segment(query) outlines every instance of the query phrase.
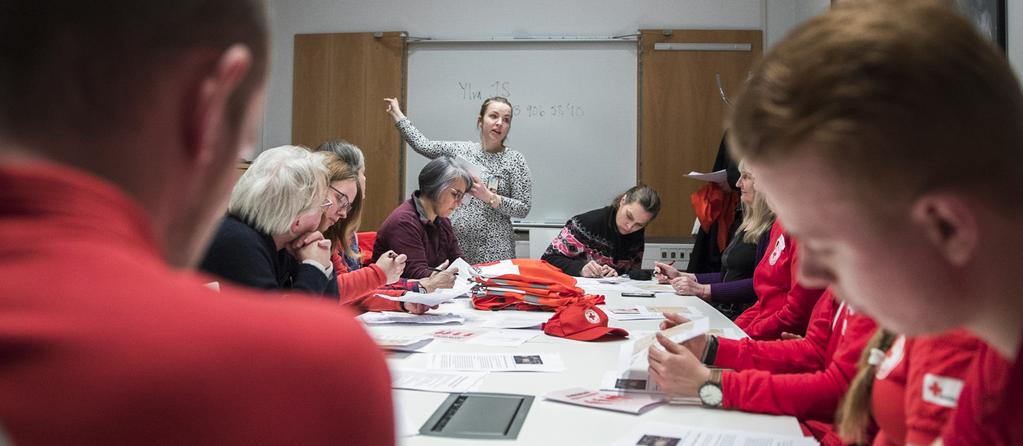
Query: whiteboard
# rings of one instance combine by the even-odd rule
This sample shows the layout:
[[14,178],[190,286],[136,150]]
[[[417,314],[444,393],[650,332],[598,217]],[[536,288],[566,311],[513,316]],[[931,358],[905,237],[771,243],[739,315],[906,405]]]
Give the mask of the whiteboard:
[[[588,42],[498,43],[491,42],[415,43],[409,44],[407,106],[406,115],[426,137],[435,140],[480,141],[476,120],[482,100],[495,95],[507,97],[513,105],[513,120],[506,146],[523,153],[531,170],[533,182],[533,208],[523,223],[563,223],[573,215],[610,204],[612,198],[636,183],[637,105],[637,47],[635,42]],[[417,188],[419,172],[428,160],[406,146],[406,196]]]

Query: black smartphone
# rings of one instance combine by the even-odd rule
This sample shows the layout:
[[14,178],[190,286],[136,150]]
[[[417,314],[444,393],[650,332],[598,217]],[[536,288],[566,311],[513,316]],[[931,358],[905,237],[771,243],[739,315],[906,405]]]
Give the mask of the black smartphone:
[[651,292],[622,292],[621,295],[623,297],[636,297],[651,298],[655,297],[655,293]]

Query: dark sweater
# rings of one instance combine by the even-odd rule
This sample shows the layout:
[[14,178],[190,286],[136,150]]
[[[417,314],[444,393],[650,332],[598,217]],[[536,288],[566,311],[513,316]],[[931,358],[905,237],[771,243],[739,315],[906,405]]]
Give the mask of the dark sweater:
[[582,268],[591,260],[613,267],[620,275],[629,275],[632,279],[645,280],[650,279],[651,273],[641,269],[645,240],[643,229],[627,235],[620,235],[615,220],[616,209],[609,206],[577,215],[571,218],[560,233],[551,243],[542,257],[542,259],[556,266],[569,275],[580,276]]
[[736,233],[733,239],[722,255],[722,268],[720,272],[696,274],[697,283],[710,284],[711,290],[710,304],[732,319],[758,300],[753,287],[753,272],[765,253],[770,240],[770,231],[766,231],[755,244],[747,243],[742,240],[744,234]]
[[271,236],[258,231],[235,216],[227,215],[222,221],[207,253],[201,264],[200,269],[240,285],[261,289],[293,289],[321,295],[334,300],[339,299],[336,278],[333,273],[328,277],[319,269],[311,265],[301,263],[285,250],[276,250],[274,241]]
[[419,191],[416,191],[410,199],[404,202],[393,211],[378,229],[373,251],[373,262],[390,249],[399,254],[405,254],[407,258],[402,277],[412,279],[418,279],[430,276],[433,271],[429,268],[442,264],[445,260],[453,261],[463,256],[449,218],[437,217],[432,221],[428,220],[425,212],[418,200]]

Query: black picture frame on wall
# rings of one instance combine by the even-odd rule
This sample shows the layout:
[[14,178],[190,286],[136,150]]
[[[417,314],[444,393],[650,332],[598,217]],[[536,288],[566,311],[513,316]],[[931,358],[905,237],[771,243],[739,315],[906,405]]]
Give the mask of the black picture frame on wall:
[[1007,47],[1006,17],[1007,13],[1006,0],[954,0],[955,4],[960,11],[973,22],[981,33],[997,43],[1004,53]]

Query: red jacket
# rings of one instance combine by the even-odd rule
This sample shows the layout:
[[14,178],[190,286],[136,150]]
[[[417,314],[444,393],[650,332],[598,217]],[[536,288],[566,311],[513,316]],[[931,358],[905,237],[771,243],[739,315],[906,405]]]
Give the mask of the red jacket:
[[389,445],[395,443],[389,374],[381,352],[350,313],[331,302],[306,297],[270,298],[269,294],[224,285],[219,295],[202,285],[214,279],[172,269],[165,264],[146,216],[126,195],[108,184],[78,171],[52,165],[0,166],[0,379],[0,425],[14,444],[336,444]]
[[939,436],[954,410],[966,374],[983,342],[963,330],[958,330],[944,335],[909,338],[901,336],[893,343],[884,360],[878,367],[871,397],[873,417],[880,429],[873,446],[900,446],[908,443],[929,445]]
[[944,445],[949,446],[983,445],[990,446],[1017,445],[1021,444],[1019,435],[1021,428],[1013,419],[1018,422],[1021,417],[1019,405],[1023,397],[1020,386],[1011,386],[1010,374],[1013,365],[987,344],[982,343],[976,352],[976,357],[969,370],[951,422],[947,424],[941,435]]
[[374,264],[359,269],[353,272],[349,271],[346,263],[337,250],[332,253],[331,259],[337,279],[341,305],[357,308],[360,312],[375,311],[401,311],[401,302],[390,300],[375,295],[382,294],[397,296],[404,294],[403,290],[377,289],[384,286],[386,282],[386,275],[381,268]]
[[762,413],[788,415],[803,419],[811,419],[832,422],[835,411],[851,380],[856,375],[858,356],[877,327],[872,319],[856,313],[844,303],[839,302],[827,291],[814,308],[809,328],[804,339],[780,341],[734,340],[720,338],[714,366],[736,369],[723,374],[724,407]]
[[754,290],[758,298],[757,302],[738,317],[735,322],[752,339],[769,340],[779,339],[783,331],[801,335],[806,332],[811,313],[823,290],[804,288],[797,283],[798,250],[795,239],[785,233],[777,219],[772,228],[768,250],[754,271]]

